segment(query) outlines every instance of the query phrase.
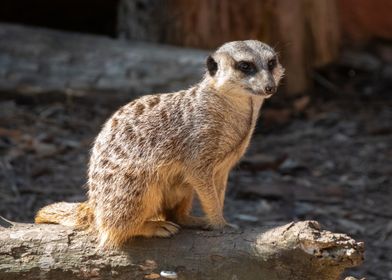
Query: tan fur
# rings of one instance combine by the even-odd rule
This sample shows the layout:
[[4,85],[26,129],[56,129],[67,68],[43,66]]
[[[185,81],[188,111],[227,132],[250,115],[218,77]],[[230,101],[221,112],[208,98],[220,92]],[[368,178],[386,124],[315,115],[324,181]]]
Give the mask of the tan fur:
[[[89,226],[97,231],[102,245],[120,246],[133,236],[156,236],[167,237],[177,232],[179,228],[177,224],[190,227],[206,227],[218,230],[227,224],[223,216],[224,196],[229,172],[244,153],[249,144],[263,100],[272,94],[265,91],[266,84],[277,86],[283,74],[283,69],[278,61],[272,71],[268,69],[268,61],[275,58],[277,62],[276,53],[268,46],[258,41],[238,41],[225,44],[212,55],[207,73],[202,81],[190,89],[173,93],[144,96],[120,108],[105,124],[95,141],[91,156],[88,175],[88,202],[80,204],[57,203],[46,207],[39,211],[36,218],[37,223],[59,223],[79,227]],[[194,217],[190,215],[194,193],[199,196],[206,217]],[[250,61],[257,66],[257,73],[248,75],[238,69],[238,61]],[[217,69],[213,70],[210,65],[216,65]]]
[[94,219],[93,216],[93,212],[87,203],[75,203],[59,202],[47,206],[38,211],[35,220],[36,223],[60,223],[64,225],[74,227],[80,229],[87,229]]

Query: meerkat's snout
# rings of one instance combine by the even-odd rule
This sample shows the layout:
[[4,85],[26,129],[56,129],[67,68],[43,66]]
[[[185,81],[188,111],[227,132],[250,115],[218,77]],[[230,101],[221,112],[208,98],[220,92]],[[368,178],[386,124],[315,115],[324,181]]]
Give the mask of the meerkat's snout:
[[268,96],[268,97],[275,93],[276,93],[277,89],[276,81],[275,80],[272,73],[266,73],[265,75],[267,76],[266,80],[263,84],[263,91],[264,95]]
[[269,71],[261,70],[252,77],[244,77],[244,82],[247,86],[244,88],[248,91],[253,94],[259,95],[265,97],[263,98],[268,98],[272,96],[277,90],[277,85],[275,80],[272,75]]
[[273,84],[273,86],[269,85],[266,85],[264,91],[267,95],[270,95],[276,92],[276,88]]

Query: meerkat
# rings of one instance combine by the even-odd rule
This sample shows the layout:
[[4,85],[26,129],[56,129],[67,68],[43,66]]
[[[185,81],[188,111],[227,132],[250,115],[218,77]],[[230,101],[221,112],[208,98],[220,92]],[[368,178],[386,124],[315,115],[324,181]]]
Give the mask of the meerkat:
[[[178,232],[180,227],[199,227],[213,229],[221,229],[227,225],[223,215],[224,198],[229,172],[246,151],[264,100],[275,93],[284,71],[275,52],[270,46],[255,40],[227,42],[206,59],[206,72],[202,81],[189,89],[171,93],[144,96],[129,103],[114,113],[104,125],[93,145],[88,171],[88,201],[80,203],[71,203],[61,202],[46,206],[39,211],[35,219],[35,223],[59,223],[80,229],[93,228],[97,233],[101,245],[118,247],[134,236],[155,237],[168,237]],[[195,192],[198,197],[206,217],[197,217],[190,215]]]

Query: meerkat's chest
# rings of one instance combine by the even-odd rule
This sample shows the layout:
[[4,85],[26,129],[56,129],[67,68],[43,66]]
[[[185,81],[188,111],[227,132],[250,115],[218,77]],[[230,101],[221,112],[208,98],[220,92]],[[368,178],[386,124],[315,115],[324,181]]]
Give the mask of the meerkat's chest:
[[227,145],[224,148],[225,153],[221,159],[220,164],[226,166],[232,167],[243,155],[248,147],[259,115],[259,111],[261,104],[260,102],[255,102],[252,100],[247,107],[244,106],[241,111],[228,117],[226,121],[222,126],[224,131],[222,139],[222,145]]

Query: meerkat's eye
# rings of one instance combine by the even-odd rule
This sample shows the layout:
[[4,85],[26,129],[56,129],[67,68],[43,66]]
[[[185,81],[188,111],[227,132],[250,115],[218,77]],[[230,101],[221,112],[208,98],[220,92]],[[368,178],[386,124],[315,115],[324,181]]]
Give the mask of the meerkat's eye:
[[268,62],[268,70],[271,71],[276,67],[277,63],[276,59],[274,57],[272,60],[271,58]]
[[244,73],[248,75],[254,74],[257,70],[255,65],[251,62],[245,61],[239,61],[236,66],[237,69]]

